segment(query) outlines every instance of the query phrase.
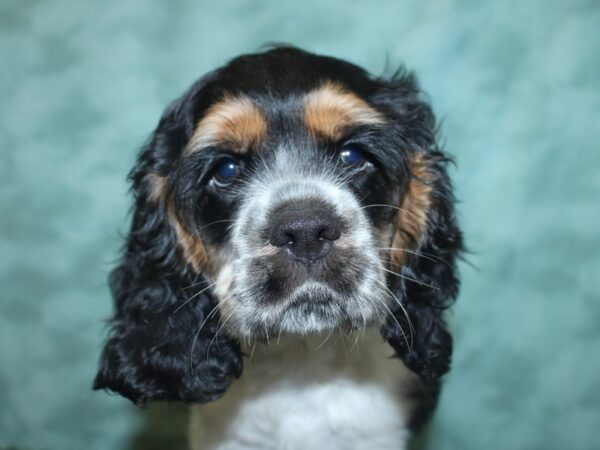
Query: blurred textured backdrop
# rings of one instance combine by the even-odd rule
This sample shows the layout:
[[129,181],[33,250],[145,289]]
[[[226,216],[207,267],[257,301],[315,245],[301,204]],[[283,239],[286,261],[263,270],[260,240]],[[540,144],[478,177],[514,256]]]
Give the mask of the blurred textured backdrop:
[[597,449],[600,423],[600,233],[600,3],[596,1],[468,1],[450,0],[364,1],[342,0],[287,2],[268,1],[1,0],[0,13],[0,447],[34,450],[181,449],[185,415],[178,406],[139,411],[120,398],[89,390],[111,306],[105,279],[120,247],[119,232],[126,231],[128,200],[125,176],[141,143],[154,127],[164,106],[200,75],[240,53],[257,50],[264,42],[282,41],[351,60],[376,73],[403,62],[418,73],[442,123],[445,146],[459,162],[453,173],[461,202],[460,213],[477,270],[463,266],[463,291],[450,320],[456,336],[456,358],[426,443],[430,449]]

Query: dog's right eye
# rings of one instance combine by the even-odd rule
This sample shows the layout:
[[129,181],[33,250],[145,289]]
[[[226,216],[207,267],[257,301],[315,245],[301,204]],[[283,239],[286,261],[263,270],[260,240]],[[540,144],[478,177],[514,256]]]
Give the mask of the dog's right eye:
[[218,162],[215,168],[214,174],[213,178],[216,185],[220,187],[225,187],[229,185],[236,179],[240,172],[240,166],[238,162],[232,158],[225,158]]
[[364,163],[365,159],[364,153],[359,147],[355,146],[346,146],[340,154],[340,158],[343,164],[347,166],[351,166],[360,167]]

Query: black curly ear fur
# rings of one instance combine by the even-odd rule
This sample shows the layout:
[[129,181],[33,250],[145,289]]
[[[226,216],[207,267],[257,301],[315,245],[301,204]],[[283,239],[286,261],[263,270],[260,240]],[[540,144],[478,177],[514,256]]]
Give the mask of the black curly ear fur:
[[452,336],[448,331],[442,314],[453,302],[457,295],[459,286],[456,261],[463,248],[462,234],[457,223],[454,207],[455,201],[450,180],[447,174],[447,166],[451,161],[436,145],[435,118],[428,104],[424,101],[413,76],[400,71],[386,86],[378,99],[396,120],[401,143],[411,152],[407,163],[409,179],[399,205],[405,211],[398,211],[396,233],[392,247],[407,248],[406,252],[399,251],[391,255],[391,269],[403,277],[390,276],[390,287],[403,306],[405,311],[397,303],[381,332],[408,368],[417,374],[425,384],[435,388],[441,377],[450,369],[452,350]]
[[94,382],[94,389],[109,389],[122,395],[139,405],[154,400],[197,402],[211,401],[221,396],[235,378],[240,376],[242,369],[240,345],[222,333],[216,336],[219,314],[214,312],[215,300],[206,292],[198,293],[208,285],[204,277],[185,262],[176,244],[176,235],[169,221],[165,205],[156,199],[153,177],[165,175],[177,154],[185,143],[185,131],[179,128],[182,123],[181,102],[172,105],[162,118],[150,142],[140,155],[137,163],[130,175],[135,196],[135,209],[131,228],[120,265],[111,273],[109,282],[117,311],[111,323],[111,332],[100,359],[100,367]]

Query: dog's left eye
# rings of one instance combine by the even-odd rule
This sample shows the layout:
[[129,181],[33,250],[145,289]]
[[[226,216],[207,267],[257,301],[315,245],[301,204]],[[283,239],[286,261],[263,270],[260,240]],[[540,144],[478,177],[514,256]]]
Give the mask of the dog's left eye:
[[240,167],[239,163],[235,160],[231,158],[226,158],[217,163],[214,173],[214,180],[217,185],[221,187],[227,186],[231,184],[240,173]]
[[363,151],[359,148],[355,146],[345,146],[340,153],[340,158],[343,164],[347,166],[351,166],[359,168],[365,163],[365,155]]

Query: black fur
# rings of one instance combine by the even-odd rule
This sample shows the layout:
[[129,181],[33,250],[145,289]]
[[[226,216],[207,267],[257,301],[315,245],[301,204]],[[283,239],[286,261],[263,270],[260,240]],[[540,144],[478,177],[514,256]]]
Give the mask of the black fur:
[[426,384],[435,385],[450,368],[452,349],[452,338],[445,325],[442,312],[452,304],[458,292],[459,283],[456,271],[456,257],[462,249],[462,238],[456,222],[453,206],[454,201],[447,176],[445,172],[446,158],[439,153],[431,153],[432,163],[431,170],[435,176],[433,184],[434,190],[434,205],[428,217],[427,231],[416,249],[421,255],[411,255],[408,264],[404,264],[399,273],[406,278],[394,280],[393,288],[398,298],[404,299],[403,304],[410,318],[410,325],[405,314],[396,305],[395,317],[405,330],[413,329],[412,337],[406,340],[399,329],[395,321],[390,319],[382,330],[384,337],[389,341],[408,368],[417,373]]
[[[164,208],[149,200],[150,190],[146,177],[150,173],[165,173],[172,163],[173,149],[181,147],[180,131],[176,131],[180,105],[174,104],[164,115],[151,141],[141,154],[137,165],[130,174],[136,199],[135,211],[122,262],[111,274],[109,281],[116,308],[111,334],[102,354],[99,371],[94,382],[94,389],[109,389],[119,393],[139,405],[151,400],[202,402],[214,400],[223,394],[233,380],[242,374],[242,362],[239,344],[223,334],[216,335],[219,317],[213,310],[217,304],[209,294],[190,294],[188,287],[198,292],[206,287],[205,279],[183,263],[176,246],[174,233],[168,222]],[[195,334],[203,322],[199,335]],[[194,352],[190,349],[194,341]],[[193,295],[193,301],[186,302]]]
[[413,242],[415,252],[408,255],[408,261],[400,268],[394,267],[404,278],[391,276],[390,287],[401,301],[411,322],[398,305],[394,305],[393,315],[382,328],[382,333],[408,368],[419,375],[423,385],[417,389],[420,400],[417,410],[413,417],[413,428],[420,428],[427,420],[437,404],[440,388],[441,377],[450,370],[453,342],[443,317],[443,311],[452,305],[458,293],[459,285],[456,261],[463,249],[462,235],[457,222],[454,207],[455,201],[450,180],[447,174],[447,165],[452,161],[438,148],[436,140],[435,118],[430,107],[424,99],[413,76],[400,72],[387,84],[388,88],[380,100],[387,106],[403,130],[403,139],[427,161],[428,181],[432,189],[432,206],[428,215],[425,233],[417,242]]
[[[454,300],[459,290],[455,259],[462,249],[462,240],[455,216],[452,189],[446,170],[448,159],[437,147],[434,116],[411,74],[400,72],[389,80],[372,78],[360,68],[337,59],[320,57],[290,47],[279,47],[259,54],[243,56],[200,80],[166,110],[150,142],[141,153],[130,176],[136,201],[133,222],[121,264],[111,273],[110,282],[116,308],[110,337],[103,352],[94,388],[114,390],[139,404],[152,400],[180,400],[188,402],[205,402],[219,398],[242,371],[240,344],[223,333],[216,333],[220,314],[212,312],[217,302],[207,293],[197,294],[206,284],[204,278],[183,261],[163,203],[157,205],[151,198],[149,175],[156,174],[166,177],[178,213],[190,227],[203,230],[203,239],[218,246],[228,238],[225,227],[209,228],[210,223],[227,217],[235,209],[236,197],[217,194],[203,187],[202,182],[210,173],[210,166],[219,156],[218,151],[207,151],[182,161],[180,156],[202,114],[225,92],[236,94],[282,96],[306,92],[327,79],[339,80],[390,119],[392,125],[385,130],[375,130],[364,139],[367,144],[372,140],[377,159],[385,161],[385,167],[351,186],[365,203],[400,203],[408,181],[410,155],[417,152],[427,160],[433,195],[425,233],[413,246],[422,256],[411,256],[399,271],[406,278],[390,277],[389,285],[408,313],[410,323],[398,305],[381,331],[406,366],[421,378],[426,407],[420,411],[420,424],[436,404],[442,376],[450,369],[452,340],[441,314]],[[395,211],[375,208],[367,212],[376,227],[394,220]],[[196,333],[202,323],[203,327],[191,352]],[[413,332],[405,336],[397,324]],[[193,295],[197,295],[192,302],[185,302]]]

